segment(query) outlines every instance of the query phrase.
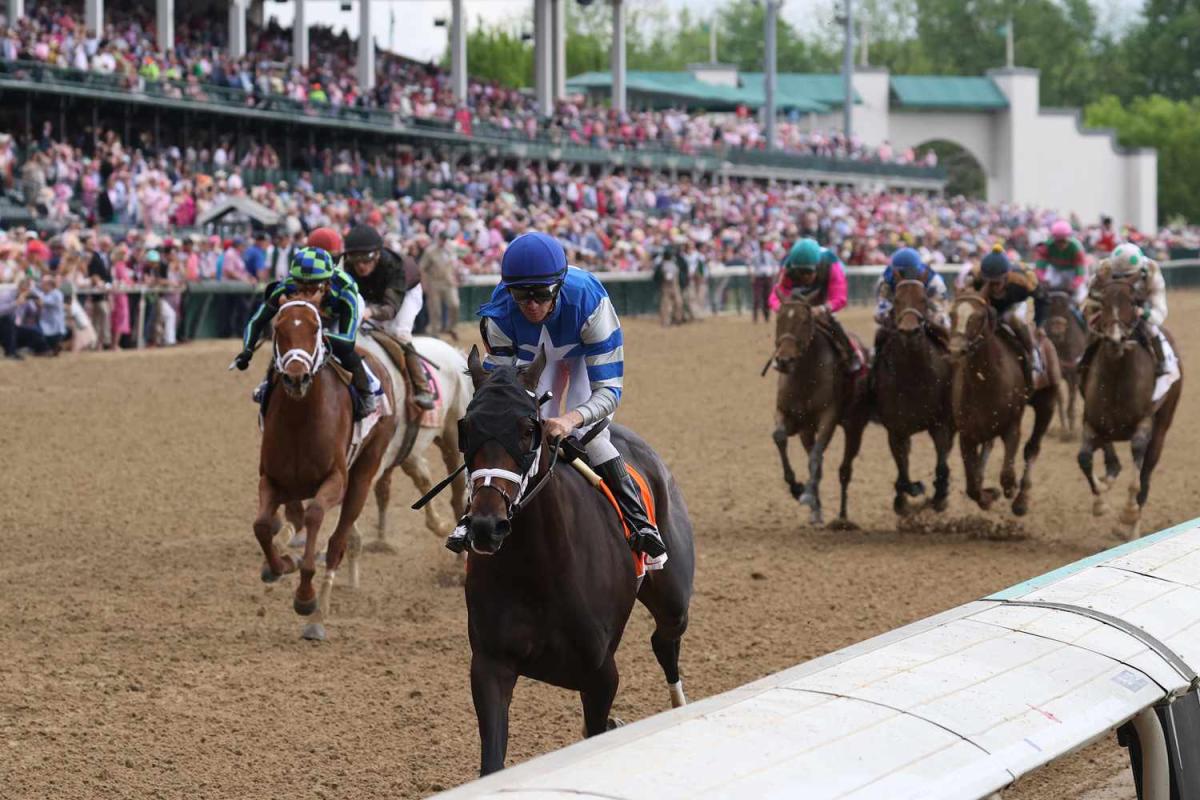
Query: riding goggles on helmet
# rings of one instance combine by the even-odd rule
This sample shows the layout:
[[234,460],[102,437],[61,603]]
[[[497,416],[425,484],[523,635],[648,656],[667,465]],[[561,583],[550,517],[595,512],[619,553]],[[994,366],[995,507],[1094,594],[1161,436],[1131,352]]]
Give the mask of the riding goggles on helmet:
[[555,299],[560,289],[559,285],[520,285],[507,287],[507,291],[516,303],[535,302],[544,303]]
[[378,258],[381,253],[377,250],[350,252],[344,254],[345,261],[351,265],[370,261]]

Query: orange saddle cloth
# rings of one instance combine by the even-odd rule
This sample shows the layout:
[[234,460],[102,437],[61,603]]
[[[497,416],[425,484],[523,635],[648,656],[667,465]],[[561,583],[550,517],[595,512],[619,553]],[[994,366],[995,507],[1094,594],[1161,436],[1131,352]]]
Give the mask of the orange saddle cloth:
[[[636,469],[633,465],[626,462],[626,467],[629,474],[633,479],[639,490],[650,522],[657,527],[656,512],[654,498],[644,477]],[[631,533],[620,511],[619,505],[615,497],[607,486],[602,481],[598,487],[602,492],[616,511],[624,532],[626,540],[629,541]],[[645,575],[645,554],[632,553],[635,575],[640,578]]]

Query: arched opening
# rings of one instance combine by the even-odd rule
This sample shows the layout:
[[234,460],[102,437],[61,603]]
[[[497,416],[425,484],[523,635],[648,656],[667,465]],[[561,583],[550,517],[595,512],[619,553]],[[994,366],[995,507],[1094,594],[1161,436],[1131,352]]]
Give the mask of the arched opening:
[[945,193],[952,196],[961,195],[971,198],[986,199],[987,191],[986,174],[978,159],[967,149],[951,140],[936,139],[921,144],[914,148],[919,163],[928,151],[932,151],[937,155],[938,165],[947,171],[947,182]]

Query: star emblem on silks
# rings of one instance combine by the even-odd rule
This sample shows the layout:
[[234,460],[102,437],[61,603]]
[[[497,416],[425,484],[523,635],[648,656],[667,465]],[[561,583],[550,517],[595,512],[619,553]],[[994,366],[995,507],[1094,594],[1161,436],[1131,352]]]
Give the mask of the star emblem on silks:
[[551,337],[547,326],[542,326],[537,345],[521,345],[521,362],[532,362],[536,357],[539,348],[544,348],[548,365],[559,363],[576,353],[572,353],[580,346],[575,344],[569,344],[562,346],[556,346]]

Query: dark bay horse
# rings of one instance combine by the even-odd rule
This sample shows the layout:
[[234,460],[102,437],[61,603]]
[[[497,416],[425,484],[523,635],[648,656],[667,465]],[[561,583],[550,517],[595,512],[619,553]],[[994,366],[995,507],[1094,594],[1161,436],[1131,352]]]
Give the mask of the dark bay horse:
[[[273,357],[281,391],[274,391],[264,417],[260,459],[259,504],[253,530],[266,558],[260,575],[266,583],[299,569],[300,577],[293,603],[295,611],[305,617],[321,612],[304,630],[305,638],[324,639],[323,619],[328,615],[330,590],[350,537],[351,560],[356,558],[360,546],[354,526],[396,425],[395,414],[381,418],[363,442],[352,467],[347,464],[352,430],[352,397],[329,363],[322,319],[317,304],[307,298],[283,302],[273,322]],[[327,546],[325,574],[318,599],[313,586],[318,538],[326,512],[341,503],[339,520]],[[282,504],[296,529],[304,528],[306,535],[303,557],[298,564],[292,555],[281,553],[275,538],[283,526],[276,515]],[[370,365],[382,382],[390,404],[393,392],[388,375],[377,362]]]
[[[968,292],[956,296],[952,309],[951,355],[954,368],[951,395],[953,414],[959,437],[968,496],[987,511],[1000,495],[996,489],[983,487],[986,464],[994,438],[1000,437],[1004,446],[1004,459],[1001,474],[1001,484],[1005,498],[1014,498],[1011,511],[1019,517],[1028,511],[1033,471],[1044,435],[1052,419],[1057,388],[1054,379],[1038,390],[1028,385],[1021,359],[1010,344],[1000,338],[998,314],[988,301],[979,294]],[[1014,464],[1021,433],[1022,418],[1026,404],[1032,405],[1035,413],[1034,426],[1024,448],[1024,470],[1018,488]],[[1054,350],[1043,340],[1039,344],[1048,374],[1055,375]]]
[[[821,327],[807,302],[798,298],[782,303],[776,318],[776,341],[772,361],[779,372],[773,440],[780,454],[785,480],[794,498],[811,508],[810,522],[816,526],[824,523],[819,491],[825,451],[838,425],[845,431],[845,447],[839,471],[841,489],[840,508],[835,527],[851,527],[847,515],[848,489],[852,476],[852,464],[860,448],[862,435],[869,418],[866,375],[848,375],[841,365],[830,334]],[[808,455],[809,478],[806,484],[798,484],[787,453],[788,438],[798,434]]]
[[[1159,459],[1182,392],[1182,375],[1156,404],[1151,400],[1156,379],[1154,360],[1148,348],[1139,341],[1138,325],[1140,310],[1135,300],[1133,287],[1125,281],[1115,281],[1104,287],[1099,317],[1099,332],[1103,337],[1081,378],[1084,397],[1083,430],[1078,462],[1087,479],[1094,497],[1093,513],[1099,516],[1107,510],[1092,470],[1095,449],[1105,448],[1111,452],[1112,442],[1129,441],[1137,470],[1130,482],[1127,502],[1119,521],[1128,527],[1125,535],[1132,539],[1140,536],[1141,514],[1147,500],[1153,471]],[[1108,474],[1111,481],[1119,469],[1118,461],[1116,469],[1110,464]]]
[[1048,337],[1055,347],[1063,377],[1057,403],[1062,438],[1067,441],[1073,440],[1076,428],[1076,403],[1079,392],[1078,364],[1087,345],[1087,333],[1076,314],[1073,297],[1068,292],[1055,290],[1048,293],[1049,305],[1044,328]]
[[926,319],[927,301],[925,284],[916,280],[903,280],[896,285],[891,316],[892,328],[875,356],[872,372],[874,406],[880,421],[888,431],[888,443],[898,470],[893,507],[897,514],[906,513],[908,497],[918,497],[924,493],[924,485],[909,479],[909,456],[912,436],[922,431],[928,431],[935,447],[937,460],[932,505],[937,512],[945,510],[948,500],[950,470],[948,464],[955,433],[951,401],[952,371],[944,339],[944,332],[932,330]]
[[481,741],[481,775],[503,769],[507,749],[509,709],[515,682],[522,675],[581,693],[586,736],[606,732],[619,678],[614,657],[636,598],[647,607],[656,623],[650,644],[669,684],[672,707],[685,703],[679,669],[680,641],[687,627],[694,568],[693,532],[682,494],[665,465],[644,441],[621,426],[611,426],[611,441],[646,479],[654,501],[657,522],[670,556],[664,568],[638,579],[619,516],[608,500],[574,469],[556,463],[557,443],[545,440],[536,388],[545,363],[544,351],[527,368],[499,367],[486,374],[475,348],[467,360],[476,391],[463,420],[461,441],[470,473],[469,532],[470,551],[465,588],[472,655],[470,676]]

